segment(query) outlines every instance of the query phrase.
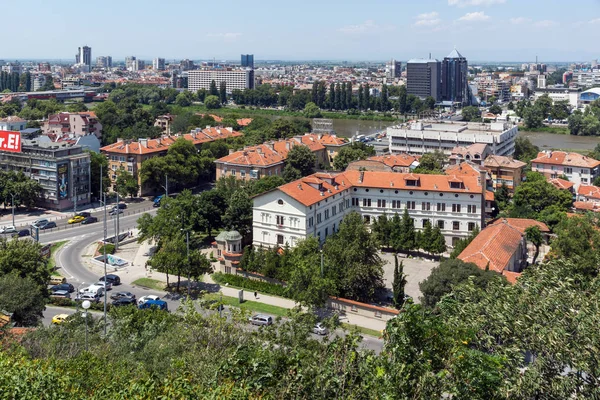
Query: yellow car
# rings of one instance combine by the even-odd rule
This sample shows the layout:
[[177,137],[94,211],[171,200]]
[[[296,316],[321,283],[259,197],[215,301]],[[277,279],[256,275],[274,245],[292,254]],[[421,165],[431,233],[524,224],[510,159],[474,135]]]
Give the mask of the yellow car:
[[78,215],[75,216],[68,220],[68,224],[80,223],[81,222],[85,219],[85,217]]
[[70,316],[67,314],[57,314],[59,315],[55,315],[52,319],[52,324],[60,324],[66,321],[66,319]]

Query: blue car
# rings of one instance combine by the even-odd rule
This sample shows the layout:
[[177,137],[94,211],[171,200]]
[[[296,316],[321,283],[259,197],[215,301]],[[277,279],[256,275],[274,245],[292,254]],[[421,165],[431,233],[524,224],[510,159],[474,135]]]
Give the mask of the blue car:
[[155,307],[161,310],[168,311],[168,305],[165,301],[161,300],[148,300],[143,303],[139,305],[139,309],[148,309],[154,307]]

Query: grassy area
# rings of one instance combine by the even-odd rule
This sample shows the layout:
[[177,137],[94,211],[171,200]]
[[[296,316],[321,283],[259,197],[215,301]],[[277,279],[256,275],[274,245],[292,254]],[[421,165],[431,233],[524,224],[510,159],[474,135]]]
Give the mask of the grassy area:
[[[222,296],[222,301],[224,305],[242,308],[254,312],[260,313],[264,313],[277,316],[286,316],[288,309],[281,307],[271,305],[253,301],[246,301],[240,305],[238,298],[234,297],[226,296]],[[212,293],[213,294],[208,294],[203,298],[206,300],[216,300],[220,302],[221,298],[220,294]]]
[[132,282],[132,284],[135,285],[144,287],[161,291],[164,291],[167,285],[163,282],[155,279],[147,278],[140,278]]
[[347,329],[350,330],[356,329],[363,334],[375,337],[379,337],[383,334],[380,331],[367,328],[356,325],[347,324],[342,322],[342,326]]
[[571,133],[567,127],[549,127],[531,128],[527,128],[524,126],[519,126],[519,131],[535,133],[543,133],[562,134],[567,135]]
[[56,253],[62,246],[68,242],[68,241],[64,240],[66,241],[61,241],[51,244],[50,253],[50,257],[48,261],[49,268],[50,267],[53,271],[56,267],[56,263],[55,258],[54,258]]

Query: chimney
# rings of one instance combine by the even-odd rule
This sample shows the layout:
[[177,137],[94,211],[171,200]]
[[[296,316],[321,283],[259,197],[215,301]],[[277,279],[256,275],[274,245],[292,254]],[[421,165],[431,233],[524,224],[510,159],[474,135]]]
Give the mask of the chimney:
[[359,183],[362,183],[364,178],[364,171],[361,171],[360,174],[359,179]]
[[298,189],[302,190],[302,186],[300,183],[297,185]]
[[286,148],[289,152],[290,148],[290,142],[286,140],[285,145]]
[[139,144],[142,146],[147,148],[148,146],[148,138],[140,138],[139,140]]
[[229,155],[233,154],[234,152],[235,154],[235,150],[233,149],[229,149]]

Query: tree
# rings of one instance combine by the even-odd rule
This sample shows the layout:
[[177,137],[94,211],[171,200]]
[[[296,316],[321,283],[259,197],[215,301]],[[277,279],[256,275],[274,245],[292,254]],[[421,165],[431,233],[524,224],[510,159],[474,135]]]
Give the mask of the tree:
[[420,158],[418,167],[414,171],[415,173],[434,174],[444,174],[443,169],[447,161],[447,156],[442,152],[437,150],[432,153],[426,153]]
[[36,326],[44,315],[42,313],[45,309],[46,300],[45,290],[45,286],[41,286],[28,276],[22,278],[14,272],[6,275],[0,275],[0,310],[12,313],[12,321],[18,326]]
[[321,118],[322,116],[321,112],[319,108],[315,103],[311,102],[310,102],[308,103],[307,103],[304,109],[303,113],[306,118]]
[[291,164],[287,163],[283,170],[282,175],[283,178],[285,182],[289,183],[299,179],[303,177],[301,171],[296,168],[294,168]]
[[432,232],[430,249],[429,250],[432,254],[436,255],[441,254],[445,252],[447,248],[444,236],[443,235],[439,226],[435,226]]
[[389,247],[392,228],[391,222],[385,214],[381,214],[374,222],[372,227],[372,231],[377,242],[381,247]]
[[208,92],[207,90],[202,88],[198,90],[196,95],[197,95],[198,100],[203,103],[205,100],[208,94]]
[[464,121],[479,121],[481,118],[481,113],[478,107],[474,106],[467,106],[462,109],[462,116]]
[[432,251],[433,232],[433,228],[430,221],[426,220],[423,228],[420,234],[419,239],[419,247],[423,250],[428,253]]
[[11,274],[16,274],[21,278],[30,278],[41,288],[45,289],[50,277],[51,271],[47,265],[47,261],[41,254],[41,246],[36,242],[29,240],[10,240],[0,239],[0,276]]
[[252,226],[252,201],[248,196],[245,191],[239,190],[234,193],[229,202],[229,205],[225,213],[222,218],[225,227],[230,230],[236,230],[244,236],[248,235],[250,233]]
[[452,259],[456,259],[461,254],[464,249],[468,247],[468,246],[479,233],[480,231],[478,225],[476,225],[474,230],[464,239],[460,239],[454,246],[453,250],[450,255],[451,260]]
[[315,170],[315,166],[317,161],[315,154],[311,151],[309,147],[301,145],[297,145],[292,147],[288,153],[286,164],[299,171],[302,176],[307,176],[312,174]]
[[498,105],[495,104],[489,108],[489,112],[494,114],[498,115],[502,114],[502,108]]
[[204,103],[207,109],[211,110],[213,109],[217,109],[221,107],[220,98],[214,95],[210,95],[205,98],[205,99]]
[[414,223],[413,219],[409,216],[408,209],[405,208],[403,214],[400,224],[400,231],[399,229],[400,236],[396,240],[394,244],[394,249],[396,252],[403,251],[407,253],[416,247],[416,240]]
[[533,106],[535,107],[529,107],[523,110],[523,117],[524,123],[527,128],[539,128],[543,126],[544,113],[539,107]]
[[393,291],[393,303],[396,308],[400,309],[404,303],[405,299],[405,288],[407,281],[406,276],[403,272],[403,262],[398,263],[398,258],[396,253],[394,256],[395,265],[392,285]]
[[175,101],[175,104],[181,107],[187,107],[191,105],[192,103],[193,94],[189,91],[185,91],[178,94]]
[[600,234],[597,227],[597,223],[589,216],[576,216],[567,218],[563,218],[554,230],[557,236],[551,243],[552,255],[559,259],[567,260],[571,260],[576,263],[578,272],[590,276],[594,276],[598,275],[598,269],[599,255],[597,251],[600,245]]
[[346,169],[349,163],[360,160],[366,159],[367,157],[375,155],[374,148],[365,144],[361,142],[355,142],[348,146],[344,146],[338,153],[334,159],[333,164],[334,169],[338,171],[342,171]]
[[364,99],[364,94],[363,85],[360,85],[359,83],[358,93],[358,97],[357,101],[358,109],[362,110],[363,109]]
[[419,284],[422,295],[421,300],[421,304],[426,307],[432,308],[437,304],[444,295],[451,293],[455,286],[465,283],[471,278],[477,287],[484,289],[491,280],[498,279],[505,281],[501,276],[492,271],[486,271],[481,269],[476,265],[472,263],[466,263],[458,259],[449,259],[441,262],[439,266],[433,268],[428,278],[427,278]]
[[211,96],[215,96],[217,97],[219,96],[219,92],[217,88],[216,82],[213,80],[212,80],[209,87],[209,93]]
[[[92,197],[100,199],[100,182],[102,179],[102,189],[104,193],[108,192],[110,185],[109,171],[108,160],[106,156],[101,153],[97,153],[89,150],[90,158],[90,183],[91,187],[90,189]],[[102,165],[102,177],[100,171]]]
[[169,278],[169,274],[178,276],[177,286],[176,290],[179,291],[180,285],[180,275],[186,271],[187,260],[186,255],[186,244],[181,232],[177,232],[177,235],[161,239],[161,244],[157,252],[149,259],[148,264],[153,268],[158,271],[166,274],[167,287],[170,287]]
[[540,247],[543,242],[543,237],[541,231],[537,225],[533,225],[525,228],[526,239],[530,242],[535,246],[535,253],[531,264],[535,264],[539,253]]
[[227,102],[227,90],[226,83],[227,82],[224,81],[220,82],[219,93],[219,97],[221,104],[226,104]]
[[120,196],[125,197],[128,195],[132,197],[136,196],[139,190],[139,186],[137,178],[123,168],[121,168],[117,173],[117,178],[114,185],[117,192]]
[[23,172],[8,171],[6,172],[0,172],[0,199],[5,206],[12,205],[12,198],[11,194],[14,195],[15,207],[24,206],[28,208],[33,208],[42,195],[43,190],[40,184],[36,181],[25,175]]
[[546,180],[542,174],[535,172],[529,172],[526,176],[526,181],[519,185],[515,190],[513,201],[510,211],[511,216],[523,218],[537,218],[542,211],[551,206],[556,206],[559,211],[568,211],[572,204],[572,196],[569,191],[561,190],[557,188]]
[[540,150],[537,146],[533,145],[531,141],[526,137],[518,136],[515,140],[515,147],[514,158],[524,162],[529,162],[533,159],[537,158],[538,154]]

